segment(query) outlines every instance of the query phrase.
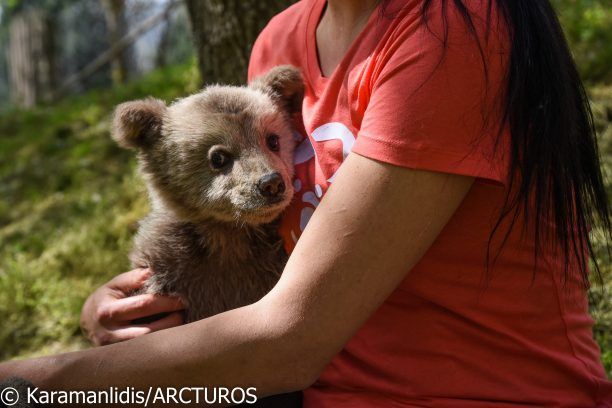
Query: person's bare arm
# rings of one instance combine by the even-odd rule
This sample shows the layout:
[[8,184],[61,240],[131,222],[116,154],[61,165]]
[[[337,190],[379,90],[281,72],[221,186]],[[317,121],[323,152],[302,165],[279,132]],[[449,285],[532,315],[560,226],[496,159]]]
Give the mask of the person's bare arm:
[[45,388],[66,389],[95,389],[110,386],[186,385],[193,386],[256,386],[259,394],[273,394],[305,388],[315,380],[323,368],[398,285],[426,251],[460,204],[473,182],[473,178],[406,169],[378,162],[352,153],[341,167],[334,182],[314,214],[291,256],[280,281],[270,293],[257,303],[183,326],[157,332],[125,342],[74,353],[0,366],[0,380],[10,374],[18,374]]

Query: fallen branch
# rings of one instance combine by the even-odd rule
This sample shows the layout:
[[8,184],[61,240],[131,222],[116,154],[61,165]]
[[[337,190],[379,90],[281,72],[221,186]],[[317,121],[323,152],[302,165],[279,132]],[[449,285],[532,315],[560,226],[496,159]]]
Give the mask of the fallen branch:
[[135,28],[115,43],[107,50],[101,54],[77,73],[68,78],[53,94],[53,100],[57,100],[64,96],[72,87],[80,83],[95,73],[107,64],[111,62],[114,57],[125,49],[138,39],[142,35],[160,22],[168,18],[168,15],[173,8],[181,2],[178,0],[171,0],[162,11],[148,18]]

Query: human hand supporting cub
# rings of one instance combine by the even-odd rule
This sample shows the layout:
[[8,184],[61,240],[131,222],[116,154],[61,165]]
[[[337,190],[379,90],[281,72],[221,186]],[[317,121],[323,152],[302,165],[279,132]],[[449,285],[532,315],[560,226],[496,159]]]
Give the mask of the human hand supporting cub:
[[[179,298],[152,294],[143,294],[134,296],[130,295],[140,288],[150,275],[150,271],[146,269],[136,269],[117,276],[99,288],[89,296],[84,305],[81,314],[81,327],[86,337],[96,345],[104,345],[128,340],[149,333],[183,324],[183,312],[184,306]],[[134,320],[160,313],[169,313],[167,316],[146,324],[134,324]]]

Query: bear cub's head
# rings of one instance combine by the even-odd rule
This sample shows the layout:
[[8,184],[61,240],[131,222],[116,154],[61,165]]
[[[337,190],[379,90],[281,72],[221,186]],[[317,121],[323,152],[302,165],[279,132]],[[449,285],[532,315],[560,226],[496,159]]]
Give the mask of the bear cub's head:
[[293,153],[295,146],[290,116],[300,109],[304,91],[304,86],[299,70],[290,66],[279,66],[253,81],[248,87],[211,85],[198,93],[176,101],[169,106],[157,99],[152,98],[123,103],[117,107],[114,115],[112,137],[120,146],[138,151],[140,168],[146,179],[154,208],[161,206],[170,210],[182,219],[194,222],[210,219],[256,225],[273,221],[286,207],[293,197]]

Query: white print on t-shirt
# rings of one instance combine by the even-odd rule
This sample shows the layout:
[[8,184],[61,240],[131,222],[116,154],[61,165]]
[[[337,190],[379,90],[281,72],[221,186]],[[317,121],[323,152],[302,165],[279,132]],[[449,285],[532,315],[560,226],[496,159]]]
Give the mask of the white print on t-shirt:
[[[340,140],[342,143],[342,148],[343,160],[348,156],[355,142],[355,137],[349,129],[341,123],[337,122],[330,122],[315,129],[312,133],[312,139],[317,142],[322,142],[332,140]],[[314,211],[318,205],[323,194],[323,189],[319,184],[315,184],[314,191],[307,190],[302,193],[301,201],[312,206],[305,206],[300,213],[300,231],[304,230]],[[306,162],[314,158],[318,166],[316,152],[311,143],[310,138],[305,138],[297,147],[294,154],[294,164],[297,165]],[[301,192],[302,184],[300,180],[296,179],[294,183],[294,188],[296,193]],[[297,236],[294,231],[291,231],[292,239],[297,243]],[[330,184],[333,181],[337,171],[327,180]]]

